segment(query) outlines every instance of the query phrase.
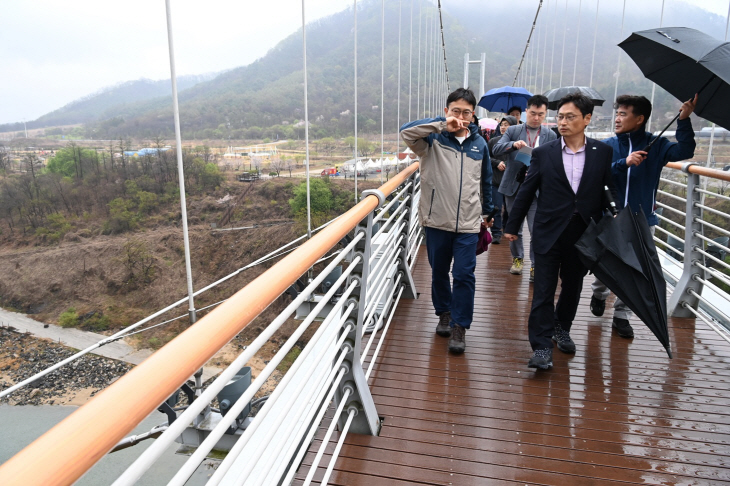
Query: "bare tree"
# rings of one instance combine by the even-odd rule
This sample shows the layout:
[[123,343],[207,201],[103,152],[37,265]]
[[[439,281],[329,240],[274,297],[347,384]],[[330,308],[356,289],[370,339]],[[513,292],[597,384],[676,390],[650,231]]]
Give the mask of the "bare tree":
[[296,160],[290,157],[287,157],[283,159],[283,165],[284,163],[283,169],[288,171],[289,172],[289,176],[291,179],[293,170],[296,166]]
[[251,166],[256,170],[258,174],[260,174],[262,166],[263,166],[263,158],[259,156],[252,155],[251,157],[250,155],[251,162]]
[[8,150],[4,145],[0,145],[0,172],[6,173],[10,171],[10,154]]
[[284,161],[277,155],[273,157],[272,158],[269,165],[270,172],[271,171],[276,172],[278,178],[280,176],[280,172],[285,169],[284,168]]

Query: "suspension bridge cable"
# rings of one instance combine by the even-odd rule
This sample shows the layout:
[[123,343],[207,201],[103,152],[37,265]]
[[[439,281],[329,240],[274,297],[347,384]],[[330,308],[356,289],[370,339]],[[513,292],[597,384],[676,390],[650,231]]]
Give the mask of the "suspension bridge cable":
[[[411,112],[412,114],[412,61],[413,39],[413,8],[414,0],[411,0],[410,19],[410,36],[409,59],[409,88],[408,103],[409,101],[408,110],[408,122],[412,121]],[[400,129],[400,126],[397,128]]]
[[[665,2],[666,1],[662,0],[662,5],[660,17],[660,21],[659,28],[663,27],[663,19]],[[654,104],[655,93],[656,87],[656,83],[652,83],[651,105],[653,106]],[[652,117],[650,117],[646,125],[646,130],[650,132],[651,131],[651,127]]]
[[564,59],[567,30],[568,0],[566,0],[565,4],[564,25],[563,31],[564,35],[563,36],[562,47],[561,62],[559,82],[559,87],[563,86]]
[[172,91],[173,113],[176,142],[176,150],[178,170],[182,226],[183,232],[186,278],[190,319],[194,324],[196,317],[193,294],[194,294],[192,278],[191,261],[188,229],[186,203],[185,182],[183,164],[183,159],[178,99],[178,94],[175,63],[174,47],[170,4],[170,0],[166,0],[166,16]]
[[538,78],[540,62],[539,56],[540,54],[542,27],[542,23],[538,23],[536,30],[537,41],[534,60],[535,66],[534,83],[535,81],[535,91],[538,92]]
[[397,109],[396,132],[396,160],[400,150],[399,148],[400,136],[398,136],[398,131],[400,127],[400,115],[401,79],[401,39],[402,17],[402,0],[399,0],[399,7],[398,40],[398,67],[397,90]]
[[385,56],[384,53],[385,21],[385,0],[381,0],[381,100],[380,104],[381,120],[381,134],[380,167],[380,183],[383,184],[383,164],[384,142],[384,113],[385,109],[384,102],[384,60]]
[[540,34],[539,27],[539,23],[536,27],[536,33],[535,31],[536,38],[536,42],[535,47],[532,54],[533,76],[533,81],[534,91],[537,92],[538,88],[537,82],[537,78],[539,59]]
[[419,21],[418,30],[418,56],[417,79],[417,91],[416,110],[416,114],[415,119],[421,119],[420,113],[421,79],[421,41],[422,19],[423,21],[422,12],[422,3],[423,2],[419,1],[419,13],[418,17]]
[[353,0],[354,2],[354,48],[354,110],[354,146],[355,150],[354,159],[354,192],[355,204],[358,204],[358,193],[357,189],[358,175],[358,125],[357,121],[358,115],[358,108],[357,81],[358,77],[357,68],[357,61],[358,57],[357,48],[357,0]]
[[423,116],[428,117],[427,104],[429,85],[428,69],[429,67],[429,58],[428,54],[429,50],[429,40],[430,26],[429,22],[430,18],[428,14],[428,9],[427,7],[425,12],[426,20],[425,18],[424,47],[424,70],[423,74],[424,78],[423,105]]
[[600,0],[597,0],[596,5],[596,12],[594,33],[594,37],[591,67],[589,85],[591,87],[593,86],[592,79],[593,81],[593,76],[595,60],[596,45],[597,37],[598,26],[599,12],[599,6]]
[[[620,75],[621,54],[622,50],[618,48],[617,65],[616,78],[614,95],[612,100],[615,100],[617,96],[618,86]],[[623,7],[621,24],[620,39],[623,40],[623,35],[625,15],[626,0],[623,0]],[[615,119],[615,108],[612,108],[611,122]]]
[[578,52],[579,40],[580,32],[581,18],[581,14],[582,0],[579,0],[578,21],[576,39],[575,55],[574,60],[574,70],[573,75],[572,86],[576,85],[577,62]]
[[310,162],[309,139],[308,103],[307,64],[306,39],[305,0],[302,0],[302,29],[303,51],[303,65],[304,87],[304,108],[305,130],[305,145],[306,163],[305,167],[306,179],[307,222],[307,238],[311,240],[311,208],[310,185]]
[[540,0],[537,9],[527,41],[519,64],[517,70],[515,77],[513,81],[512,86],[516,86],[517,78],[520,73],[527,51],[529,47],[531,38],[534,31],[537,20],[541,9],[543,4],[543,0]]
[[557,27],[557,14],[558,0],[555,0],[555,3],[553,19],[553,36],[551,54],[550,77],[548,89],[553,87],[552,81],[553,83],[553,73],[554,61],[555,47]]
[[[449,93],[449,67],[446,61],[446,41],[444,38],[444,18],[441,12],[441,0],[438,0],[439,18],[439,29],[441,32],[441,50],[444,54],[444,70],[443,75],[445,79],[446,85],[446,92]],[[443,90],[441,92],[443,95]]]
[[[547,43],[547,38],[549,29],[548,27],[547,18],[545,18],[543,22],[544,36],[542,46],[543,44],[543,52],[542,65],[540,87],[540,92],[544,92],[545,70],[546,59]],[[546,12],[549,12],[549,0],[547,0],[546,8]]]

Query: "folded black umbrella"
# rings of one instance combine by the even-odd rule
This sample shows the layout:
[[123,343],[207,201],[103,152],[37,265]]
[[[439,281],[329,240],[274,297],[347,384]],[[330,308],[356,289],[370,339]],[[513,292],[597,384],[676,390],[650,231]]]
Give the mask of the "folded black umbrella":
[[605,100],[601,94],[591,87],[577,86],[570,86],[566,87],[563,87],[552,89],[543,94],[548,98],[548,109],[553,110],[557,110],[560,99],[569,94],[579,93],[587,97],[592,101],[594,106],[602,106]]
[[597,224],[592,222],[576,244],[579,256],[584,265],[633,311],[638,318],[651,330],[666,350],[669,357],[672,358],[667,325],[666,292],[666,284],[651,233],[643,211],[637,214],[626,208],[615,218],[605,217]]
[[730,110],[726,109],[730,102],[730,43],[716,39],[700,31],[683,27],[666,27],[635,32],[618,45],[633,59],[645,76],[683,102],[691,99],[699,92],[698,103],[693,113],[730,130]]

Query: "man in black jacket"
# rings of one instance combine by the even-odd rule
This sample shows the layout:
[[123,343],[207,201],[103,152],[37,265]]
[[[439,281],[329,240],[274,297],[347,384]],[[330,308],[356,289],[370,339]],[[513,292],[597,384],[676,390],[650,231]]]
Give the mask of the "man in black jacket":
[[[605,206],[604,185],[613,190],[611,172],[612,150],[608,145],[586,137],[584,132],[591,119],[593,108],[592,100],[580,94],[571,94],[560,100],[558,111],[558,125],[562,138],[545,144],[534,150],[525,180],[518,193],[503,237],[514,242],[535,195],[539,189],[534,225],[535,276],[532,305],[528,323],[529,340],[534,353],[528,364],[531,368],[548,369],[552,366],[552,349],[554,340],[560,350],[567,353],[575,353],[575,345],[569,334],[579,301],[583,280],[587,270],[577,257],[574,245],[586,228],[591,218],[597,221],[601,218]],[[553,301],[559,277],[562,282],[557,307]]]
[[508,156],[504,154],[498,157],[494,156],[492,150],[493,148],[510,126],[516,125],[518,122],[516,118],[512,116],[503,117],[498,126],[498,132],[488,141],[488,145],[492,167],[492,202],[496,211],[491,232],[493,240],[492,244],[500,244],[504,225],[506,225],[506,216],[503,222],[502,214],[507,215],[504,206],[504,197],[499,191],[499,187],[506,167],[506,163]]

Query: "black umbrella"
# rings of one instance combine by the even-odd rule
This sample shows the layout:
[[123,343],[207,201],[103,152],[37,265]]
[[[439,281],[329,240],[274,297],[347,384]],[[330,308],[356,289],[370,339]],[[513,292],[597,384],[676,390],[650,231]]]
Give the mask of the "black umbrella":
[[654,334],[667,351],[668,357],[672,357],[670,348],[667,324],[666,293],[666,284],[651,233],[643,211],[635,214],[628,208],[619,213],[616,218],[604,217],[598,224],[591,222],[588,228],[575,245],[580,259],[586,267],[636,314]]
[[601,94],[591,87],[576,86],[556,88],[543,93],[548,99],[548,109],[553,110],[558,110],[558,103],[564,96],[578,92],[579,93],[587,97],[592,101],[594,106],[602,106],[605,100]]
[[730,43],[718,40],[700,31],[683,27],[670,27],[647,30],[633,33],[619,45],[633,60],[645,76],[682,101],[690,100],[699,93],[697,105],[694,111],[697,115],[726,128],[730,128],[730,112],[727,108],[730,104]]

